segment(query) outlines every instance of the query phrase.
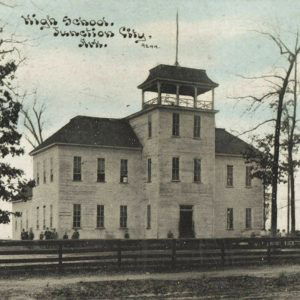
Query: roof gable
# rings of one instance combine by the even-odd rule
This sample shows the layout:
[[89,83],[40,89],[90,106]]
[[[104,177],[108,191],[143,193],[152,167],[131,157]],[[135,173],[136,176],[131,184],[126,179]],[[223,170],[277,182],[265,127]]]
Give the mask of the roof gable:
[[240,155],[242,155],[252,146],[235,136],[231,134],[224,129],[220,128],[216,128],[215,133],[215,152],[219,154]]
[[55,144],[74,144],[78,145],[101,146],[136,148],[140,148],[142,147],[135,133],[126,119],[119,119],[101,118],[82,116],[78,116],[71,119],[70,122],[63,127],[47,139],[41,144],[33,150],[30,154],[34,154],[38,151],[48,146]]

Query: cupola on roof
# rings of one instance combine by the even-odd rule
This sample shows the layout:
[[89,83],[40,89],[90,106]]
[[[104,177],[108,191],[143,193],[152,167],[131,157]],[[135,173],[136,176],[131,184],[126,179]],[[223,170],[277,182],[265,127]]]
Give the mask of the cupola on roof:
[[185,67],[182,67],[178,65],[169,65],[161,64],[151,69],[150,69],[148,78],[144,82],[137,87],[144,91],[157,92],[157,82],[161,82],[161,92],[166,93],[172,94],[176,94],[176,85],[180,85],[180,94],[188,96],[194,96],[195,92],[194,87],[197,87],[197,95],[202,94],[213,89],[219,85],[212,81],[207,75],[205,70]]

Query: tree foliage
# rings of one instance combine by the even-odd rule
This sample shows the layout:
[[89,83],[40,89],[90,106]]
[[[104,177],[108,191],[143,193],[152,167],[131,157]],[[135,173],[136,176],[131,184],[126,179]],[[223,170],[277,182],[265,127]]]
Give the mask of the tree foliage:
[[[20,145],[21,134],[17,130],[19,115],[22,106],[18,100],[13,88],[13,83],[18,65],[17,66],[13,53],[15,48],[6,48],[5,41],[0,34],[0,199],[6,201],[14,201],[24,199],[24,194],[27,189],[34,186],[34,182],[23,179],[24,172],[20,169],[14,167],[8,162],[9,158],[22,155],[24,151]],[[11,212],[0,209],[0,223],[9,223]]]

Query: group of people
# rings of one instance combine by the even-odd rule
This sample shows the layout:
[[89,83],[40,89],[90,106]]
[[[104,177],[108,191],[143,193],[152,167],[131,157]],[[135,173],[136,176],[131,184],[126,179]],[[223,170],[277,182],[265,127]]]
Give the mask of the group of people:
[[51,230],[50,231],[48,227],[47,227],[44,233],[42,230],[39,236],[40,241],[41,240],[42,240],[46,239],[44,240],[58,239],[58,233],[57,233],[55,228]]
[[[58,234],[55,228],[50,230],[48,226],[44,232],[42,230],[39,236],[39,240],[55,240],[59,238],[58,235]],[[21,240],[34,240],[34,234],[32,230],[32,228],[30,228],[29,232],[24,229],[22,229],[21,236]],[[75,229],[71,237],[71,239],[79,239],[80,236],[78,231],[79,230]],[[64,240],[69,239],[67,232],[65,232],[63,236],[63,238]]]
[[21,235],[21,240],[33,240],[34,238],[34,234],[32,230],[32,228],[30,228],[29,232],[27,231],[25,231],[25,229],[22,230]]

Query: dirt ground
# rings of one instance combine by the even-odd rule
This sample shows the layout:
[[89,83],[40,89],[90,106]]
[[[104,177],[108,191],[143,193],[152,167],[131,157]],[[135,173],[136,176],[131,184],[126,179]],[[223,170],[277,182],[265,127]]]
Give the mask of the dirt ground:
[[24,274],[5,277],[0,278],[1,299],[300,299],[300,265],[285,265],[283,266],[271,266],[236,268],[227,268],[223,270],[215,270],[198,272],[146,273],[106,274],[96,271],[89,273],[75,272],[61,276],[53,274],[49,275],[45,274],[33,275]]

